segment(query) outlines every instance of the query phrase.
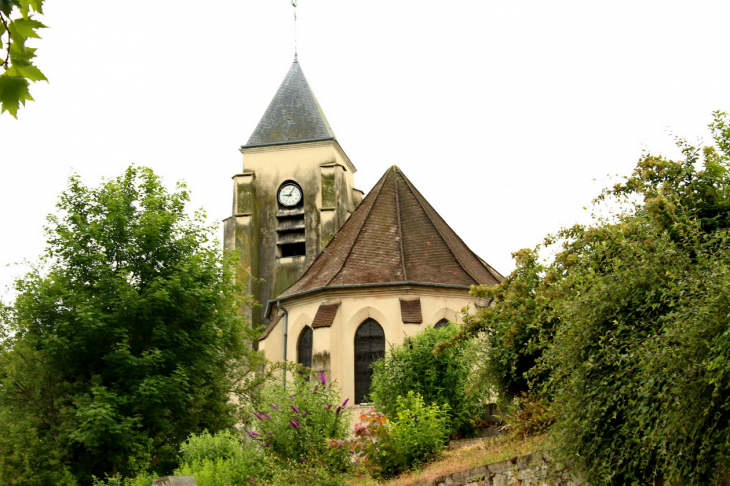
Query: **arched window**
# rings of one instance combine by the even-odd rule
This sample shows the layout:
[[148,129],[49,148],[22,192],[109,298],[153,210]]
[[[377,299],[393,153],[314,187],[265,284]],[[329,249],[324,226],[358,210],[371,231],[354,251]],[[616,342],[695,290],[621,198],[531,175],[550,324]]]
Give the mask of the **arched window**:
[[364,403],[369,395],[372,376],[371,364],[377,360],[383,358],[385,354],[385,338],[383,329],[378,322],[371,318],[367,318],[359,327],[356,332],[354,345],[355,355],[355,403]]
[[297,346],[297,363],[307,367],[311,368],[312,364],[313,331],[311,327],[305,326],[299,336]]
[[445,318],[443,318],[437,322],[434,326],[435,329],[438,329],[445,326],[449,325],[449,320]]

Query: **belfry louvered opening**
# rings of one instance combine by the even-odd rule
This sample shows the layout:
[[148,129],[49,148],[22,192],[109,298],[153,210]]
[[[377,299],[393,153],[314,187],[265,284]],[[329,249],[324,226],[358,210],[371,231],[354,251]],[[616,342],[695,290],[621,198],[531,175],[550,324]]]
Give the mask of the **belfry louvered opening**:
[[305,214],[303,202],[304,199],[301,187],[293,181],[287,181],[280,186],[277,197],[278,206],[277,217],[277,257],[285,257],[302,256],[306,255],[305,220]]

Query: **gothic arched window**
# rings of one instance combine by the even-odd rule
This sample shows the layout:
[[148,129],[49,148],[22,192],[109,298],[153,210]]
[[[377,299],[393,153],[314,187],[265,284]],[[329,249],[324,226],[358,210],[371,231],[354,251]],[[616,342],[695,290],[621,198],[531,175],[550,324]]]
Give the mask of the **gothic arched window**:
[[370,386],[372,378],[372,363],[385,356],[385,338],[383,329],[378,322],[371,318],[367,318],[356,330],[354,346],[355,354],[355,403],[364,403],[370,392]]
[[297,363],[307,367],[311,368],[312,364],[313,333],[312,328],[306,325],[299,335],[297,346]]
[[449,325],[449,320],[445,318],[443,318],[437,322],[434,326],[435,329],[438,329],[445,326]]

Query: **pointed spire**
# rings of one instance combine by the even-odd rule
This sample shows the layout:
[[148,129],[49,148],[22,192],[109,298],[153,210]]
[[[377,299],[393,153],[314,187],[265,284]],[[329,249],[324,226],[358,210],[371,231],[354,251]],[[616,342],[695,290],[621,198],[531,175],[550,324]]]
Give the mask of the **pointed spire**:
[[258,125],[244,147],[319,140],[333,140],[335,137],[305,77],[298,60],[296,49],[294,61],[285,78]]

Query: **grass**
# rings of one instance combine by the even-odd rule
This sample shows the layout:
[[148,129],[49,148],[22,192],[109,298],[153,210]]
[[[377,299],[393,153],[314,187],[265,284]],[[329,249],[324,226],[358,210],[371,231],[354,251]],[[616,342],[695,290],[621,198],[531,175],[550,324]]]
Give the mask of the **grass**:
[[347,481],[349,486],[406,486],[418,481],[428,481],[444,475],[499,461],[526,454],[542,449],[545,441],[545,435],[541,435],[524,439],[508,436],[503,436],[487,439],[473,445],[443,452],[438,460],[417,471],[403,474],[391,480],[379,482],[366,476]]

